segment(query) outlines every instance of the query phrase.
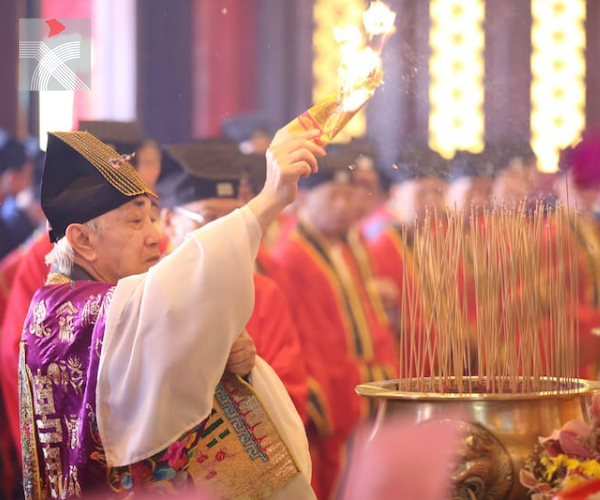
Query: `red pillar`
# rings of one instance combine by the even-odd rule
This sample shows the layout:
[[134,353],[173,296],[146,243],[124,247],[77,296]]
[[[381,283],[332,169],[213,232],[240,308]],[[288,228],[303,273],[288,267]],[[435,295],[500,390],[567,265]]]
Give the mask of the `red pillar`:
[[220,135],[221,124],[224,119],[242,113],[254,111],[257,105],[256,72],[256,53],[257,25],[255,0],[195,0],[193,7],[192,91],[192,136],[197,137]]

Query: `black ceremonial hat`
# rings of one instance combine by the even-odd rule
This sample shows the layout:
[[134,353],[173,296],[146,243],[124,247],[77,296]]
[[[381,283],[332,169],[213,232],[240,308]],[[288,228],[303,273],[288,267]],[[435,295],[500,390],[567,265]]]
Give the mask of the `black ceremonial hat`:
[[117,208],[137,196],[146,194],[156,196],[154,192],[144,184],[133,167],[113,149],[87,132],[50,132],[48,136],[48,143],[42,179],[41,194],[41,202],[42,208],[50,224],[50,240],[55,242],[65,235],[66,229],[71,223],[84,223]]
[[161,201],[161,205],[167,208],[171,208],[200,200],[211,198],[236,198],[242,171],[240,167],[240,160],[241,154],[237,146],[228,142],[210,139],[192,143],[166,146],[163,151],[163,159],[161,175],[157,183],[157,188]]
[[445,160],[436,152],[427,147],[422,147],[408,146],[401,151],[393,168],[385,171],[394,183],[401,183],[406,181],[431,177],[436,177],[445,179],[447,175],[447,169]]
[[470,177],[493,176],[495,168],[494,159],[494,152],[489,149],[479,153],[474,153],[463,150],[457,150],[454,156],[448,165],[448,173],[449,181],[453,182],[464,177]]
[[264,154],[251,153],[253,154],[241,154],[238,165],[240,172],[240,180],[248,183],[252,185],[254,193],[260,192],[264,186],[266,179],[266,158]]

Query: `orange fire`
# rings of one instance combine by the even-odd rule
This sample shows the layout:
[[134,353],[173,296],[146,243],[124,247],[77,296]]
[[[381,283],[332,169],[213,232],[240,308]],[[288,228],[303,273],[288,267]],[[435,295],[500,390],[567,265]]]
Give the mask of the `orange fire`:
[[381,1],[373,1],[368,10],[363,13],[364,34],[355,26],[350,26],[343,29],[334,27],[334,39],[340,44],[341,56],[339,71],[341,101],[344,111],[351,111],[359,108],[372,96],[375,89],[382,81],[383,74],[382,70],[381,51],[386,37],[394,31],[395,13]]
[[380,55],[385,39],[394,29],[395,14],[383,3],[377,0],[372,2],[370,7],[363,15],[364,33],[353,25],[344,29],[334,28],[334,36],[341,49],[341,61],[339,69],[340,90],[319,102],[286,125],[286,130],[290,133],[294,134],[311,129],[320,129],[321,135],[313,141],[321,145],[330,143],[348,122],[369,99],[382,81],[382,64]]

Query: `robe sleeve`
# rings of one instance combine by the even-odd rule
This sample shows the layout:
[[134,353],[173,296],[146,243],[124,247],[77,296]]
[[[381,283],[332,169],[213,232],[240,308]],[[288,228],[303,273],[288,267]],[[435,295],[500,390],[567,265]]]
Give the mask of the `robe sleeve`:
[[106,325],[99,367],[96,394],[98,428],[109,466],[123,466],[142,460],[165,448],[184,432],[202,422],[211,412],[215,388],[224,370],[231,346],[244,328],[253,308],[253,267],[262,231],[250,208],[245,207],[192,233],[178,249],[144,274],[119,280],[106,312]]

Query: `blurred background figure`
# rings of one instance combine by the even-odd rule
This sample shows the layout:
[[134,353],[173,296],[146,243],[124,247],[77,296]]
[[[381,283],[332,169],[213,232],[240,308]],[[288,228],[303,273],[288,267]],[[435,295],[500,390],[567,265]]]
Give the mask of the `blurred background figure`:
[[266,176],[265,166],[266,164],[265,155],[257,153],[241,154],[240,156],[237,169],[241,174],[238,196],[241,202],[245,203],[258,194],[263,188]]
[[497,157],[496,174],[491,194],[493,203],[502,204],[510,208],[515,207],[522,202],[530,206],[539,198],[543,197],[541,191],[543,176],[537,169],[537,158],[529,143],[525,141],[514,141],[510,142],[500,143],[495,145]]
[[308,424],[307,431],[313,464],[313,486],[319,498],[326,499],[335,491],[335,481],[342,463],[346,440],[357,425],[369,416],[369,402],[355,397],[354,387],[362,382],[396,376],[398,363],[393,334],[380,297],[368,284],[373,278],[368,250],[359,240],[347,237],[355,218],[352,204],[355,193],[352,172],[349,167],[353,159],[346,154],[332,152],[319,160],[319,172],[300,182],[300,206],[297,226],[285,240],[281,240],[272,248],[272,256],[287,272],[294,286],[293,309],[308,370],[309,384]]
[[386,206],[387,194],[386,180],[383,176],[379,162],[379,154],[375,142],[367,138],[360,139],[354,138],[348,144],[340,145],[340,151],[344,151],[350,158],[354,189],[355,190],[352,207],[355,214],[355,224],[359,230],[360,236],[368,240],[374,237],[393,221],[393,215]]
[[[589,131],[578,144],[563,151],[559,173],[553,186],[559,202],[570,208],[570,229],[573,233],[573,240],[577,247],[579,296],[579,303],[575,305],[579,322],[580,345],[579,364],[579,376],[590,379],[597,379],[600,375],[600,301],[600,220],[597,215],[600,204],[600,133],[596,131]],[[560,262],[556,265],[567,265]]]
[[154,190],[161,171],[161,151],[159,145],[153,140],[147,139],[142,141],[136,152],[135,156],[132,163],[134,167],[146,185]]
[[561,155],[560,168],[554,183],[554,189],[557,196],[560,200],[584,215],[598,220],[600,216],[600,131],[591,131],[583,136],[582,140],[573,146],[565,149]]
[[39,202],[39,184],[42,154],[34,148],[29,153],[26,147],[15,139],[8,139],[0,148],[0,218],[1,222],[0,229],[0,258],[4,257],[28,239],[43,221],[43,216]]
[[222,134],[236,142],[241,152],[245,154],[259,154],[264,155],[272,139],[272,134],[266,121],[260,113],[248,113],[229,118],[223,121],[222,126]]
[[446,193],[446,204],[451,211],[455,208],[464,212],[466,222],[468,223],[472,207],[479,211],[489,206],[493,183],[493,176],[494,166],[489,152],[476,154],[465,151],[457,151],[453,159],[449,162],[448,173],[448,187]]
[[421,221],[424,219],[426,210],[436,210],[443,214],[445,210],[445,198],[447,173],[445,160],[436,152],[426,147],[419,148],[415,147],[408,147],[401,151],[397,161],[393,168],[389,170],[391,182],[388,205],[395,214],[398,222],[412,226],[416,218]]

